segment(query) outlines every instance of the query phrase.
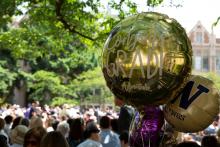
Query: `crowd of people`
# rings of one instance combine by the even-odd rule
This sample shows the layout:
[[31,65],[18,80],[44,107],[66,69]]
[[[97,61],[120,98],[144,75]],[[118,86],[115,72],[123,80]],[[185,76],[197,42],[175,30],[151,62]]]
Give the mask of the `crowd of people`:
[[[37,102],[33,102],[28,108],[22,108],[18,105],[5,105],[0,108],[0,147],[129,147],[129,126],[135,111],[132,107],[124,105],[122,101],[116,99],[115,104],[121,108],[119,112],[116,112],[112,107],[108,107],[103,110],[98,107],[91,107],[83,109],[79,107],[71,107],[67,105],[53,107],[45,105],[43,107]],[[163,134],[161,138],[164,139],[166,146],[172,146],[183,147],[192,146],[213,147],[218,146],[218,140],[220,137],[220,125],[219,117],[216,117],[213,123],[205,130],[197,133],[180,133],[176,132],[170,127],[166,125],[163,129]]]
[[[45,105],[43,107],[37,102],[33,102],[30,106],[26,108],[22,108],[18,105],[7,105],[0,107],[0,147],[58,147],[124,147],[128,146],[128,135],[129,123],[120,127],[120,123],[118,123],[119,114],[111,107],[107,107],[106,109],[101,111],[99,106],[82,109],[79,107],[71,107],[67,104],[60,106],[53,107]],[[127,126],[127,130],[124,130],[125,126]]]

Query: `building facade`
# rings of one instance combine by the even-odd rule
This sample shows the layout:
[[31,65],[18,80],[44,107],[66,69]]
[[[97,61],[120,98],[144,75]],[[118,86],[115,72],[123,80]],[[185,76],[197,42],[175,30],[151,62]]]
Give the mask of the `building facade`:
[[193,50],[193,72],[214,72],[218,74],[220,74],[220,38],[216,38],[216,37],[213,32],[209,33],[206,29],[201,23],[199,20],[197,23],[188,34],[189,38],[190,38]]

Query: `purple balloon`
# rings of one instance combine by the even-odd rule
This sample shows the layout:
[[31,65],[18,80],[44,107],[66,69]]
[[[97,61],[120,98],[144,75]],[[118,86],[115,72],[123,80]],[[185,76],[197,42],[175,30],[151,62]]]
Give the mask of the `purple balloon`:
[[160,142],[160,135],[161,127],[163,126],[164,122],[164,116],[162,111],[159,107],[153,106],[145,106],[141,111],[136,113],[134,117],[133,121],[130,128],[129,135],[129,141],[130,147],[158,147]]

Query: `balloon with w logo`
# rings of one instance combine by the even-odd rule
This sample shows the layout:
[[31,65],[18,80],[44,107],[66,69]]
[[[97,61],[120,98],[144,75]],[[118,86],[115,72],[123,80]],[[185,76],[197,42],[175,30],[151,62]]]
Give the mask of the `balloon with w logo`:
[[210,125],[214,120],[214,118],[218,115],[219,111],[219,99],[220,97],[218,89],[217,89],[212,81],[208,79],[201,76],[198,76],[192,75],[189,79],[186,85],[181,92],[166,105],[164,109],[164,115],[166,120],[173,126],[175,130],[182,132],[195,132],[200,131],[204,129]]

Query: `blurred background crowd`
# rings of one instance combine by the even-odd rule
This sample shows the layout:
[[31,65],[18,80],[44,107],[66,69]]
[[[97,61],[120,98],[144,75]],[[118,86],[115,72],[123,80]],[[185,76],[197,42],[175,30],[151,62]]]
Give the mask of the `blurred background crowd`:
[[[135,114],[135,110],[131,107],[125,105],[121,105],[120,109],[114,109],[114,107],[107,107],[103,110],[98,106],[90,106],[87,108],[81,108],[78,106],[72,107],[67,104],[60,106],[51,107],[46,105],[42,106],[37,102],[32,102],[27,108],[23,108],[18,105],[5,105],[0,108],[0,146],[2,147],[6,146],[19,147],[28,147],[32,146],[39,147],[49,146],[54,147],[58,146],[77,147],[87,147],[91,146],[98,147],[129,147],[129,126],[132,120],[131,119]],[[184,143],[192,143],[197,146],[204,146],[205,143],[212,147],[217,146],[218,140],[220,140],[220,118],[217,116],[211,125],[203,131],[195,133],[182,133],[174,131],[166,122],[162,130],[161,137],[165,146],[173,146],[179,144],[180,146]]]

